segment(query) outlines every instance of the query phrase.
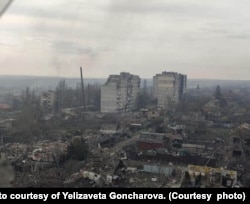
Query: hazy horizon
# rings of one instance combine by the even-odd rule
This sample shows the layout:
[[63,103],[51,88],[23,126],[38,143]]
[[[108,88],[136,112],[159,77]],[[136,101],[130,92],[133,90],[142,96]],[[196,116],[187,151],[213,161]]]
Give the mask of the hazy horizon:
[[[13,77],[22,78],[52,78],[69,79],[80,79],[80,74],[79,72],[79,76],[72,77],[62,76],[55,76],[37,75],[24,75],[20,74],[16,75],[6,74],[0,74],[0,78],[3,77],[8,77],[15,78]],[[219,81],[250,81],[250,79],[229,79],[211,78],[189,78],[187,75],[187,80],[200,80]],[[109,75],[107,77],[84,77],[83,75],[83,78],[90,79],[107,79]],[[145,78],[146,77],[140,77],[140,75],[138,76],[142,79],[153,79],[153,77],[154,76]],[[110,75],[113,75],[112,72]],[[119,73],[115,73],[118,74],[119,76]],[[131,73],[129,74],[134,74],[132,73]],[[156,74],[161,74],[159,73],[158,73]]]
[[[81,83],[81,79],[79,74],[79,77],[73,77],[75,78],[70,77],[44,76],[36,76],[14,75],[0,75],[0,91],[21,91],[28,87],[37,89],[42,90],[54,90],[58,85],[61,80],[65,80],[68,87],[75,88]],[[202,88],[217,87],[215,86],[219,85],[223,88],[250,88],[250,80],[236,80],[204,79],[189,79],[188,77],[187,84],[187,88],[196,88],[198,84]],[[94,78],[84,77],[84,85],[91,84],[98,84],[102,85],[106,83],[107,78]],[[144,80],[147,80],[147,87],[152,87],[153,83],[153,77],[149,78],[141,78],[141,87],[145,86],[144,85]]]
[[250,45],[250,2],[246,0],[239,1],[233,0],[213,0],[209,1],[191,0],[140,0],[136,1],[120,0],[84,0],[80,1],[76,0],[69,1],[61,0],[48,1],[50,0],[38,1],[21,0],[23,1],[13,1],[0,20],[1,31],[0,36],[0,53],[1,75],[25,75],[53,77],[66,77],[75,78],[79,76],[79,66],[83,67],[84,78],[106,78],[111,74],[118,74],[123,71],[138,75],[142,78],[149,78],[163,71],[172,71],[187,75],[189,79],[248,80],[250,75],[249,63]]

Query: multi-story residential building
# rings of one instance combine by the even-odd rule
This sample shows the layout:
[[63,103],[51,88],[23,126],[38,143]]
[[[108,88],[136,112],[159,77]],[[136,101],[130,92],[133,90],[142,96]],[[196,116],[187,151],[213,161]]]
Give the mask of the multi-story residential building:
[[153,95],[154,97],[157,101],[157,107],[167,109],[170,105],[171,104],[178,104],[182,97],[185,92],[186,86],[187,76],[185,75],[174,72],[167,72],[165,71],[160,74],[156,74],[153,78]]
[[120,75],[110,75],[107,81],[101,88],[101,112],[107,113],[110,112],[125,112],[135,110],[137,107],[137,99],[140,87],[140,80],[139,76],[130,74],[126,72],[121,72]]
[[51,91],[46,92],[42,93],[40,103],[41,101],[41,106],[47,110],[52,111],[54,110],[55,100],[55,92]]

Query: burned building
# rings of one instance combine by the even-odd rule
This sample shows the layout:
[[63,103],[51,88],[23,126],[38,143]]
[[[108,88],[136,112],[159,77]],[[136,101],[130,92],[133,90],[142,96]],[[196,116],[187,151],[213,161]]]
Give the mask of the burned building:
[[139,76],[130,74],[126,72],[121,72],[120,75],[110,75],[107,81],[101,88],[101,112],[105,113],[126,112],[131,111],[137,109],[137,101],[140,85],[140,78]]
[[184,188],[192,188],[196,187],[201,188],[230,188],[234,187],[237,182],[237,171],[229,170],[218,168],[213,168],[205,166],[192,165],[188,165],[187,171],[183,172],[182,182],[181,187]]
[[6,160],[14,165],[15,169],[20,170],[18,171],[23,171],[23,166],[29,167],[28,169],[31,171],[36,171],[40,168],[44,168],[54,166],[61,162],[66,157],[67,153],[68,144],[67,142],[55,141],[50,141],[44,140],[31,145],[26,144],[14,143],[11,144],[9,143],[5,145],[1,146],[0,150],[1,154],[5,154]]
[[139,139],[139,140],[138,144],[140,149],[143,150],[153,149],[160,148],[165,148],[167,144],[168,140],[168,136],[167,138],[166,135],[162,133],[155,133],[145,132],[141,132]]
[[122,130],[119,124],[105,124],[101,127],[100,132],[103,136],[104,135],[111,134],[109,135],[114,135],[121,134],[122,132]]
[[53,91],[50,91],[42,93],[40,100],[41,105],[45,110],[52,111],[54,110],[55,100],[55,92]]
[[157,106],[160,108],[164,108],[164,109],[168,108],[172,104],[178,104],[186,90],[186,86],[187,76],[185,75],[179,74],[175,72],[167,72],[165,71],[160,74],[156,74],[153,78],[153,95],[156,100],[157,98]]
[[188,152],[193,153],[200,154],[204,153],[206,149],[205,145],[193,144],[184,143],[183,145],[182,143],[182,149]]
[[243,124],[237,127],[233,133],[231,137],[231,151],[233,159],[237,160],[241,159],[242,161],[245,160],[249,160],[250,156],[249,157],[250,149],[250,135],[249,137],[250,129],[250,124],[246,123],[243,123]]
[[100,131],[100,135],[97,138],[97,142],[98,146],[105,147],[110,147],[118,140],[122,133],[122,129],[119,124],[105,124],[101,127]]

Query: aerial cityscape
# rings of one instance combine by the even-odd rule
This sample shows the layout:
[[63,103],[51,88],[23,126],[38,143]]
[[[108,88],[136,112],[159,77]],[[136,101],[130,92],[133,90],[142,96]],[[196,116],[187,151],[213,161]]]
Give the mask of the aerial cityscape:
[[[2,186],[27,187],[133,187],[182,188],[199,187],[216,188],[221,187],[230,188],[249,187],[250,175],[249,169],[250,97],[250,81],[227,82],[221,85],[212,80],[210,83],[203,81],[189,80],[187,75],[175,72],[164,71],[157,73],[150,79],[141,79],[140,76],[125,72],[118,74],[112,74],[105,80],[88,81],[84,78],[80,67],[79,78],[75,80],[75,87],[70,87],[67,83],[67,79],[57,79],[58,85],[52,89],[43,77],[45,83],[42,89],[31,84],[20,91],[16,88],[1,86],[0,105],[0,134],[1,138],[0,155],[1,164],[7,169],[1,168],[1,177]],[[33,78],[18,77],[20,81],[26,81]],[[0,77],[11,81],[12,77]],[[18,79],[17,75],[14,80]]]
[[11,1],[7,0],[0,3],[0,133],[0,187],[34,187],[117,188],[250,188],[250,101],[249,36],[250,5],[249,1],[224,0],[204,2],[196,0],[149,0],[130,1],[120,0],[66,1],[62,0],[48,1]]

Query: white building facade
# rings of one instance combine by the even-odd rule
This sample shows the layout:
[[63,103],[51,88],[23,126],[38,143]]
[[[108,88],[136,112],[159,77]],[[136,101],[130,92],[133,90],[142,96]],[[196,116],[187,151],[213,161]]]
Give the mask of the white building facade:
[[126,112],[134,110],[137,108],[137,101],[138,95],[140,88],[140,77],[136,75],[132,75],[126,72],[121,72],[120,75],[110,75],[107,81],[101,88],[101,112],[106,113]]
[[185,92],[186,88],[187,76],[185,75],[174,72],[167,72],[165,71],[160,74],[156,74],[153,78],[153,95],[154,97],[157,101],[157,107],[160,108],[166,109],[172,104],[178,104],[182,97]]

